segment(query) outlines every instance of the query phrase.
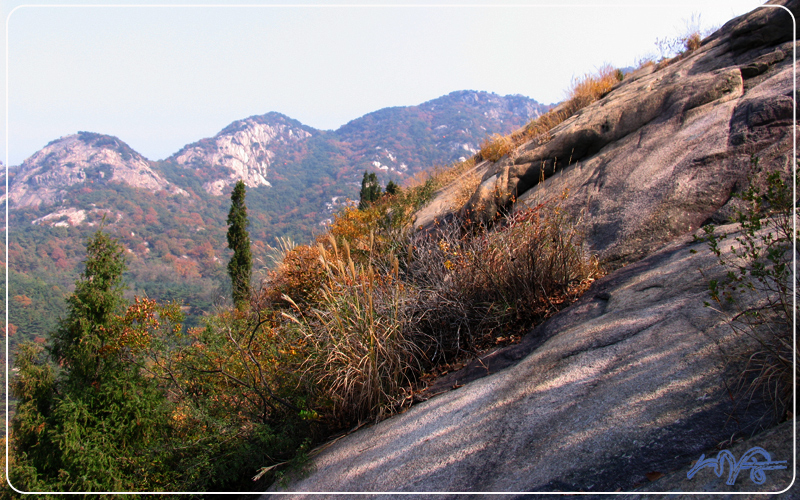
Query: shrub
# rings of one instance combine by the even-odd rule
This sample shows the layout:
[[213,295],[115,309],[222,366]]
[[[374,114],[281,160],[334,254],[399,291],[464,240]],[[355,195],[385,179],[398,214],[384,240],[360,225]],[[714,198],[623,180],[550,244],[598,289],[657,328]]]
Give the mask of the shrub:
[[[577,223],[562,210],[557,202],[547,202],[535,208],[510,215],[490,230],[482,229],[476,234],[463,234],[450,226],[430,235],[418,235],[412,245],[411,257],[407,263],[409,279],[423,291],[419,304],[420,330],[432,344],[426,345],[426,352],[436,363],[495,343],[497,331],[503,336],[518,329],[525,329],[575,300],[600,273],[597,261],[586,253]],[[436,311],[428,315],[424,311]]]
[[[259,296],[274,303],[283,302],[286,306],[290,305],[281,298],[286,295],[299,304],[310,304],[316,302],[319,297],[319,292],[326,275],[318,249],[307,245],[299,245],[286,252],[284,258],[275,271],[271,272],[267,279],[262,286],[262,290]],[[258,307],[267,307],[266,302]]]
[[178,344],[171,353],[156,360],[153,371],[167,386],[175,402],[172,420],[176,445],[173,450],[176,467],[181,473],[174,486],[181,491],[245,489],[259,466],[270,468],[269,478],[274,479],[279,471],[275,467],[291,462],[304,450],[307,440],[314,438],[316,430],[312,426],[313,422],[303,417],[313,405],[313,388],[303,383],[300,373],[304,344],[297,330],[279,322],[280,316],[271,310],[245,311],[234,309],[207,318],[204,327],[190,329],[186,339]]
[[414,290],[399,281],[397,264],[388,272],[377,272],[370,263],[358,266],[352,259],[346,241],[341,254],[336,246],[329,252],[320,245],[319,250],[327,275],[320,293],[319,307],[304,317],[298,307],[300,319],[294,319],[304,332],[310,351],[305,363],[305,375],[319,384],[324,396],[331,404],[334,418],[343,423],[384,418],[397,409],[405,400],[403,388],[408,387],[421,367],[421,352],[406,334],[409,328],[410,318],[407,314],[407,303],[414,300]]
[[[796,375],[793,359],[798,353],[793,341],[794,308],[797,281],[791,266],[796,247],[797,236],[794,231],[792,217],[795,210],[791,181],[784,179],[778,171],[766,174],[759,169],[757,157],[752,157],[753,171],[748,188],[737,196],[746,203],[746,210],[739,210],[734,220],[741,225],[741,234],[735,238],[739,246],[731,246],[731,258],[724,258],[719,245],[727,235],[716,233],[713,225],[704,227],[708,243],[722,265],[729,270],[723,281],[712,280],[709,284],[710,295],[716,303],[732,308],[735,312],[729,323],[735,331],[742,333],[754,341],[756,348],[739,354],[745,365],[738,377],[737,385],[744,396],[751,397],[760,390],[770,398],[779,419],[793,406],[793,386]],[[744,307],[746,294],[755,299],[758,305]]]

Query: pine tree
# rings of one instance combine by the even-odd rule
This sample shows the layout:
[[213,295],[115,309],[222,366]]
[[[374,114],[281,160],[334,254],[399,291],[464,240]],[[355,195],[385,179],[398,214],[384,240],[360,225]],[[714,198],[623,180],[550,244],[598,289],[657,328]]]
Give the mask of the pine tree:
[[163,440],[170,427],[169,403],[154,378],[144,375],[144,358],[130,349],[130,341],[136,339],[138,324],[120,322],[124,305],[122,275],[126,268],[122,246],[100,231],[88,241],[86,267],[76,283],[74,293],[67,299],[68,315],[51,335],[52,345],[48,354],[42,346],[30,343],[20,346],[16,358],[17,373],[11,381],[11,390],[18,403],[12,426],[13,446],[15,457],[10,476],[13,485],[28,491],[147,491],[173,476],[164,453]]
[[250,284],[252,261],[248,229],[249,223],[245,201],[246,190],[244,182],[240,180],[235,186],[231,196],[231,206],[227,221],[229,227],[227,235],[228,245],[234,253],[228,265],[228,273],[231,279],[233,301],[236,307],[241,310],[245,308],[249,301],[250,291]]
[[76,283],[75,291],[67,300],[69,314],[54,334],[51,352],[54,361],[68,368],[68,372],[75,383],[89,385],[96,381],[101,365],[101,353],[108,341],[109,326],[113,314],[120,311],[124,303],[122,275],[126,268],[122,246],[107,235],[99,231],[88,241],[86,267],[80,278]]
[[386,187],[386,194],[389,195],[394,195],[399,193],[400,189],[399,185],[395,183],[396,182],[390,180]]
[[363,210],[371,203],[379,199],[381,195],[381,189],[376,173],[368,173],[365,171],[361,186],[359,209]]

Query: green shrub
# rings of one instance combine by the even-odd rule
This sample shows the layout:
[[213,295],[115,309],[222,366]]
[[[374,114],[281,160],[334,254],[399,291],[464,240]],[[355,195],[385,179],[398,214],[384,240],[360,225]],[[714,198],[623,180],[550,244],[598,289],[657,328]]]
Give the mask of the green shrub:
[[[752,157],[753,170],[748,188],[735,196],[745,202],[746,209],[738,211],[734,221],[740,224],[742,233],[734,238],[739,246],[731,245],[731,257],[724,257],[720,247],[727,235],[717,233],[713,225],[705,226],[706,240],[722,266],[729,270],[722,281],[713,280],[708,284],[711,298],[726,309],[733,309],[734,313],[728,323],[736,330],[754,341],[755,348],[739,354],[744,366],[737,379],[737,385],[744,396],[751,397],[758,391],[764,392],[772,402],[778,418],[783,417],[793,404],[793,386],[796,374],[792,358],[798,354],[793,342],[793,331],[797,282],[792,270],[792,261],[796,251],[797,236],[793,227],[793,215],[796,209],[793,197],[791,180],[785,178],[778,172],[765,173],[759,167],[757,157]],[[745,296],[750,296],[758,302],[756,306],[745,306]]]
[[152,301],[137,301],[126,308],[122,294],[125,265],[121,244],[99,231],[88,241],[85,269],[68,299],[68,314],[53,333],[49,354],[36,344],[21,344],[16,357],[17,373],[10,382],[11,392],[19,403],[11,426],[14,460],[9,479],[16,487],[30,491],[164,491],[180,472],[174,469],[166,438],[170,433],[170,402],[159,387],[158,380],[148,374],[146,353],[154,337],[180,328],[181,315],[176,306],[160,307]]

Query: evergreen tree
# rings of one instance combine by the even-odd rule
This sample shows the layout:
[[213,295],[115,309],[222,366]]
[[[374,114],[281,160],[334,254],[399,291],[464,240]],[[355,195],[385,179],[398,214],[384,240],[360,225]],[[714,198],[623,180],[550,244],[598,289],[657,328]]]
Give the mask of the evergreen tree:
[[10,476],[13,485],[28,491],[146,491],[166,482],[173,475],[163,444],[170,422],[169,404],[154,378],[145,375],[143,356],[135,354],[142,347],[141,320],[125,323],[118,314],[124,309],[122,274],[125,269],[123,249],[116,241],[99,231],[88,241],[86,269],[76,283],[75,291],[68,299],[68,314],[53,334],[49,358],[41,345],[29,343],[21,345],[16,356],[17,373],[11,381],[11,390],[18,403],[12,426],[13,446],[15,457]]
[[361,186],[359,209],[363,210],[371,203],[379,199],[381,195],[381,188],[379,182],[375,173],[368,173],[365,171]]
[[249,301],[252,259],[250,245],[250,240],[248,230],[249,223],[245,201],[246,190],[244,182],[240,180],[235,186],[231,196],[231,206],[227,221],[229,227],[227,235],[228,245],[234,253],[228,265],[228,272],[231,278],[232,296],[235,306],[240,310],[244,309]]
[[394,195],[399,193],[400,187],[395,183],[393,181],[389,181],[389,182],[386,187],[386,194],[390,195]]

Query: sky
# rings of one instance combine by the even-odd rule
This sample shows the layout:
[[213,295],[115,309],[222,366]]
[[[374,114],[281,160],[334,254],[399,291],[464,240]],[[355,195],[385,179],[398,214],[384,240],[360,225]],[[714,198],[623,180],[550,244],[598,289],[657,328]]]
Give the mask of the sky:
[[4,61],[2,85],[5,92],[0,160],[15,166],[53,140],[82,130],[114,135],[151,160],[166,158],[188,143],[212,136],[234,120],[275,110],[314,128],[331,130],[372,111],[386,107],[416,105],[457,90],[478,90],[502,94],[522,94],[545,104],[562,101],[572,79],[595,71],[605,63],[618,67],[631,66],[648,54],[657,54],[656,39],[679,37],[698,16],[703,29],[717,26],[764,3],[759,0],[694,0],[690,2],[586,0],[509,0],[501,5],[455,0],[446,4],[425,0],[355,4],[334,0],[318,3],[234,3],[175,0],[166,3],[155,0],[98,5],[69,3],[58,0],[47,2],[2,1]]

